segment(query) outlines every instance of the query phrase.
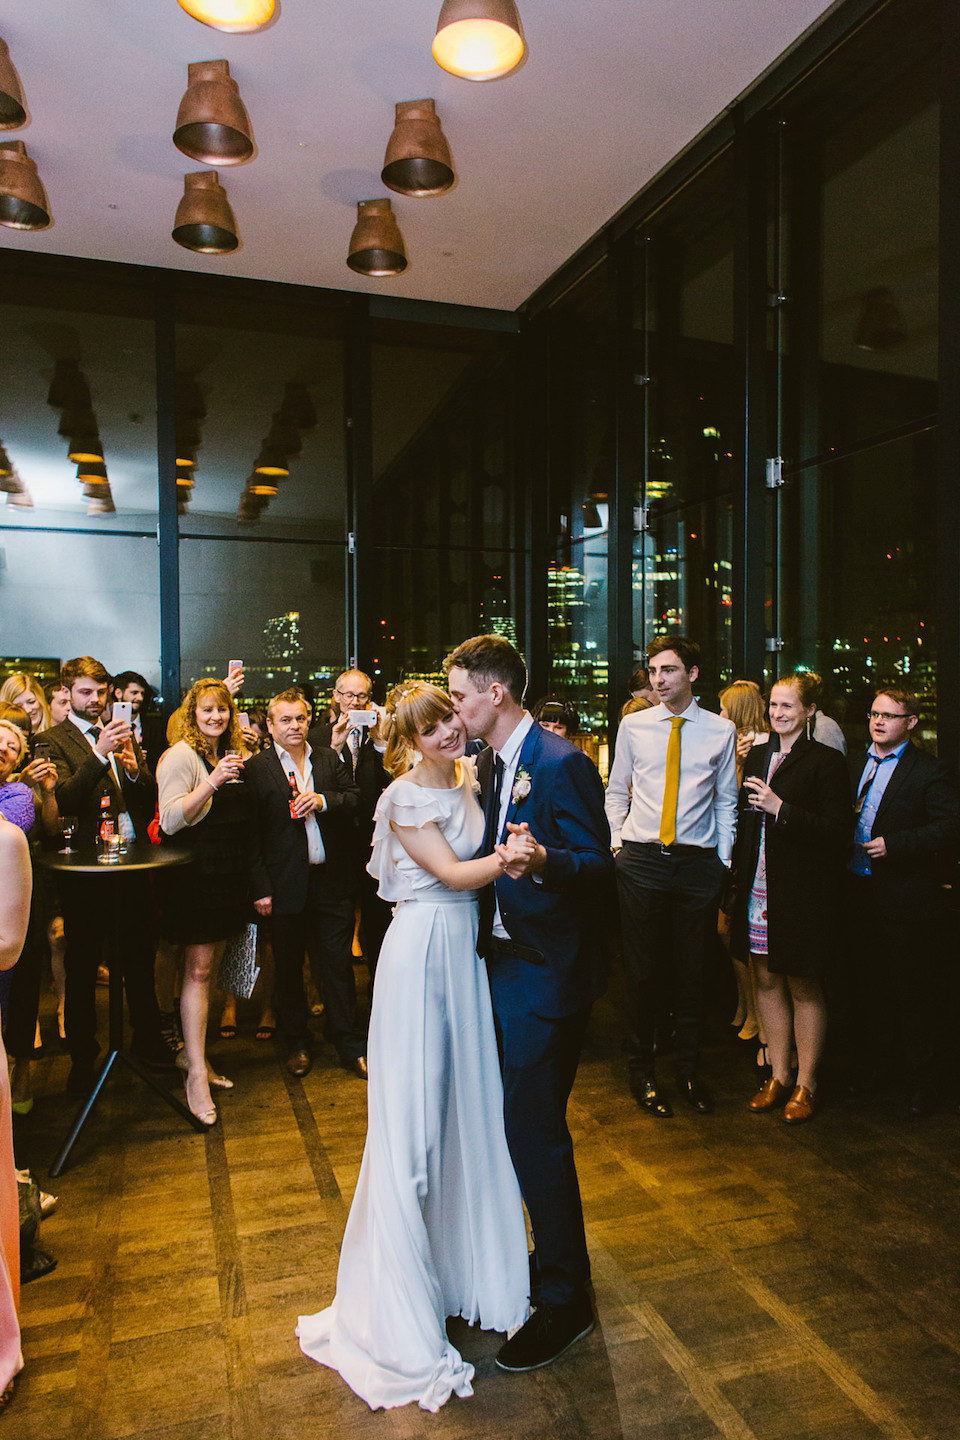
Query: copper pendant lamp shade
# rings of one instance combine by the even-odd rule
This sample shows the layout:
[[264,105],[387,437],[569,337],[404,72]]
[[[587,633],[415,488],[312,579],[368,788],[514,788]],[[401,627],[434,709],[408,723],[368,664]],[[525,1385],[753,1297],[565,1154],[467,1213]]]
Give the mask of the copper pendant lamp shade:
[[184,175],[185,189],[177,210],[171,237],[183,247],[201,254],[226,254],[236,249],[240,243],[236,223],[224,189],[219,183],[216,170]]
[[278,447],[265,445],[257,459],[254,468],[254,476],[285,477],[290,474],[286,456]]
[[104,454],[102,444],[96,432],[83,432],[70,438],[68,449],[68,457],[72,462],[82,465],[102,464],[104,460]]
[[275,0],[179,0],[180,7],[195,20],[226,33],[247,33],[255,31],[267,24],[273,17],[275,10]]
[[432,49],[433,56],[441,67],[459,77],[476,81],[494,80],[510,74],[526,60],[527,50],[519,14],[514,0],[444,0]]
[[5,130],[18,128],[25,123],[26,115],[23,93],[19,78],[9,57],[8,47],[4,41],[0,38],[0,129]]
[[0,142],[0,225],[19,230],[36,230],[48,227],[51,223],[47,199],[34,162],[29,156],[22,141]]
[[253,156],[254,147],[252,127],[236,83],[230,75],[227,60],[214,60],[188,64],[188,86],[179,107],[173,141],[177,148],[192,159],[205,164],[227,166],[242,164]]
[[351,236],[347,264],[356,273],[372,277],[385,277],[400,274],[408,267],[404,244],[390,200],[385,198],[358,202],[358,221]]
[[451,154],[432,99],[396,103],[395,126],[387,146],[381,178],[384,184],[393,191],[415,197],[437,196],[446,192],[454,185],[455,175]]

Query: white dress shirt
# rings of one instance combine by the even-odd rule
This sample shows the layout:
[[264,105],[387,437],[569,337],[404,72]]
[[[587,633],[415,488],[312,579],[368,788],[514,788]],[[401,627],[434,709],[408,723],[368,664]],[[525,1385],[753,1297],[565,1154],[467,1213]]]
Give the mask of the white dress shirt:
[[[500,750],[494,752],[502,761],[504,768],[501,787],[497,829],[498,839],[502,836],[516,778],[520,753],[524,739],[535,722],[529,712],[524,711],[523,716]],[[504,941],[511,938],[504,927],[497,901],[492,928],[493,934]]]
[[[102,726],[96,722],[91,722],[84,717],[79,716],[71,709],[68,713],[67,719],[79,730],[103,766],[110,766],[122,803],[123,795],[122,777],[117,759],[114,753],[104,755],[96,749],[97,740]],[[135,827],[128,810],[121,805],[117,814],[118,833],[122,840],[130,842],[136,839]]]
[[[694,699],[682,715],[686,723],[681,728],[681,757],[676,832],[676,844],[716,849],[720,860],[729,867],[735,837],[738,788],[736,770],[736,731],[732,722],[700,708]],[[612,846],[617,849],[624,840],[658,844],[664,796],[667,746],[674,713],[663,704],[626,716],[618,729],[615,758],[604,803],[611,830]]]
[[[274,747],[284,771],[288,777],[292,774],[297,781],[299,791],[314,791],[311,756],[313,747],[306,743],[303,771],[299,770],[291,755],[278,742],[274,741]],[[305,830],[308,846],[308,862],[313,865],[325,863],[326,857],[322,837],[315,813],[309,813],[304,820]],[[320,796],[320,811],[327,809],[324,797]]]

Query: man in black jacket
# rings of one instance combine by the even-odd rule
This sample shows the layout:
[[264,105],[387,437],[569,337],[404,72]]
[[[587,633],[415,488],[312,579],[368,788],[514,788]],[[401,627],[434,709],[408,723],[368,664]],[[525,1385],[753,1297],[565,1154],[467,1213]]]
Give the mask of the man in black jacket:
[[246,763],[243,776],[252,797],[251,872],[255,910],[268,921],[275,961],[275,1009],[288,1054],[287,1069],[297,1077],[307,1074],[312,1064],[309,1013],[303,986],[303,965],[308,938],[314,941],[324,986],[327,1034],[347,1068],[366,1079],[366,1037],[358,1015],[352,960],[353,906],[351,886],[352,824],[358,802],[358,789],[332,749],[308,745],[309,707],[301,692],[292,688],[273,698],[268,706],[267,723],[273,744]]
[[372,701],[372,683],[369,676],[358,670],[348,670],[336,679],[329,716],[310,730],[309,739],[312,744],[331,747],[358,788],[359,797],[354,826],[354,851],[351,863],[354,891],[360,905],[360,938],[372,985],[382,942],[391,918],[391,907],[377,895],[377,882],[365,868],[370,859],[375,809],[380,796],[391,781],[374,737],[374,725],[360,726],[350,720],[351,713],[362,712],[376,722],[377,712]]
[[[92,657],[80,656],[65,663],[60,678],[69,691],[71,712],[63,722],[42,733],[58,772],[56,796],[60,814],[77,817],[77,837],[82,847],[92,847],[97,839],[102,797],[108,797],[111,816],[123,837],[144,841],[156,808],[157,786],[129,725],[120,719],[101,721],[110,677],[104,666]],[[73,1093],[84,1093],[92,1087],[97,1054],[95,986],[105,930],[103,882],[90,876],[63,874],[58,877],[66,934],[65,968],[66,972],[65,1028],[72,1064],[68,1086]],[[111,902],[122,909],[122,930],[126,940],[121,960],[133,1034],[132,1050],[147,1064],[163,1067],[173,1064],[174,1054],[162,1038],[153,978],[154,943],[149,885],[142,875],[130,874],[114,885]]]
[[942,958],[943,893],[937,866],[938,852],[960,840],[960,801],[955,778],[944,764],[909,742],[920,715],[916,696],[905,688],[879,689],[868,714],[871,744],[866,752],[848,757],[855,813],[854,854],[849,866],[846,940],[853,984],[850,1001],[860,1088],[874,1088],[892,1070],[900,1070],[905,1112],[912,1119],[931,1113],[938,1100],[939,1037],[944,993]]

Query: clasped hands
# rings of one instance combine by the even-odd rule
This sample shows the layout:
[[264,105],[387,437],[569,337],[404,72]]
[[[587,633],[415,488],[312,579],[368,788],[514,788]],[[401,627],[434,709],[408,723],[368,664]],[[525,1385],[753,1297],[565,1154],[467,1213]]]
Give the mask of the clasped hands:
[[504,873],[511,879],[518,879],[528,874],[537,875],[543,870],[546,860],[546,851],[536,840],[526,823],[518,825],[508,821],[506,828],[508,833],[506,841],[495,846],[495,853],[499,859]]

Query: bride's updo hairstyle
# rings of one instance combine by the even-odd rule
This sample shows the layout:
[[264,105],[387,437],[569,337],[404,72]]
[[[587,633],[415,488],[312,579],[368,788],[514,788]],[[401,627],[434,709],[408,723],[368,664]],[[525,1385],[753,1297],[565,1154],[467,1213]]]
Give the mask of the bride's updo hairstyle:
[[383,728],[387,743],[383,764],[386,770],[395,778],[405,773],[412,765],[415,738],[421,731],[453,713],[453,706],[448,694],[429,682],[416,680],[397,684],[386,697],[386,719]]

